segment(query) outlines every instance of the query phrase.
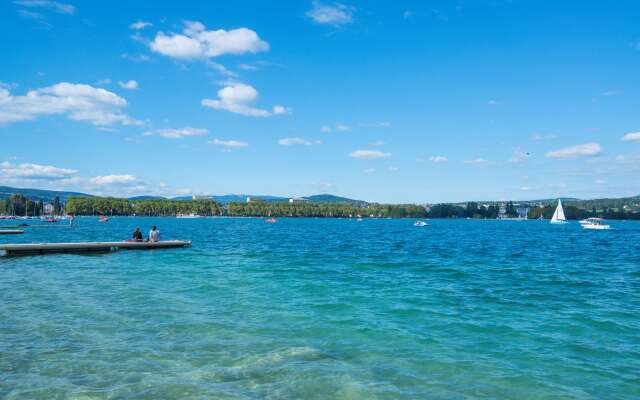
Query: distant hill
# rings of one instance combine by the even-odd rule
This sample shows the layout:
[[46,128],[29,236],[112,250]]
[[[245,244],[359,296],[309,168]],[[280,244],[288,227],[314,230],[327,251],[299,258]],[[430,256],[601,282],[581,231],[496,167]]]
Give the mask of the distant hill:
[[344,197],[328,194],[318,194],[320,195],[315,195],[304,197],[306,199],[312,202],[333,203],[339,203],[360,204],[366,204],[367,202],[360,200],[356,200]]
[[70,197],[94,197],[86,193],[62,191],[46,190],[27,188],[17,188],[4,186],[0,186],[0,199],[5,199],[9,197],[13,194],[21,194],[32,200],[38,201],[51,202],[57,195],[63,202]]
[[288,201],[288,198],[284,197],[277,196],[263,195],[257,195],[235,194],[230,194],[226,195],[216,195],[211,197],[219,203],[226,204],[236,202],[246,202],[247,197],[250,197],[251,199],[264,201],[269,202],[277,202]]
[[[162,196],[142,195],[138,196],[130,197],[127,199],[132,200],[167,200],[167,198]],[[191,199],[191,197],[188,198]]]

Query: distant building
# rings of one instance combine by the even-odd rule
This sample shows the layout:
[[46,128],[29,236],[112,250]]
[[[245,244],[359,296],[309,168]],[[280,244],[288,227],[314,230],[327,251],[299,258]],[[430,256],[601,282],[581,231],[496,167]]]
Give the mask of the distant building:
[[300,198],[289,198],[289,203],[301,203],[310,201],[308,199],[299,197]]
[[501,203],[499,207],[498,219],[504,219],[508,218],[508,216],[506,212],[506,205],[505,203]]
[[246,199],[246,203],[250,203],[251,201],[251,197],[247,197]]

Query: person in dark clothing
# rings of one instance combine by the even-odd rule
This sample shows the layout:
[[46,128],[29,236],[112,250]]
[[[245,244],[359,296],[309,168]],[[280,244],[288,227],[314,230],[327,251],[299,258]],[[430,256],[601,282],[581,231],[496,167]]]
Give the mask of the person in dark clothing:
[[143,241],[142,233],[141,232],[139,227],[138,227],[134,230],[132,238],[135,241]]

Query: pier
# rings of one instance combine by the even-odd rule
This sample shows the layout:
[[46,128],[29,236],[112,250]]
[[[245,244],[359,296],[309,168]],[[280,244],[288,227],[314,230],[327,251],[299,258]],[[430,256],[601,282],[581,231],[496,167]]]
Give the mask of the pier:
[[161,249],[187,247],[191,245],[191,241],[175,240],[151,242],[129,242],[125,241],[113,242],[86,242],[64,243],[44,243],[22,244],[8,244],[0,245],[0,251],[5,251],[7,256],[33,255],[57,253],[96,253],[117,251],[122,249],[131,250],[138,250]]

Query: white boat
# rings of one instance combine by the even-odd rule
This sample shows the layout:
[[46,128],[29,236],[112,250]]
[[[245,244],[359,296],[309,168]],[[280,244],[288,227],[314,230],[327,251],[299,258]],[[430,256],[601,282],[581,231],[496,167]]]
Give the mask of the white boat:
[[180,214],[176,215],[176,218],[199,218],[202,216],[191,213],[192,214]]
[[550,221],[550,223],[555,224],[563,224],[567,222],[564,214],[564,210],[560,199],[559,198],[558,203],[558,204],[552,217]]
[[[582,225],[583,229],[600,230],[605,230],[610,229],[610,225],[604,224],[602,218],[587,218],[586,220],[580,221]],[[581,222],[585,221],[585,223]]]
[[428,224],[426,222],[422,221],[419,220],[414,223],[414,226],[422,227],[424,226],[428,226]]

